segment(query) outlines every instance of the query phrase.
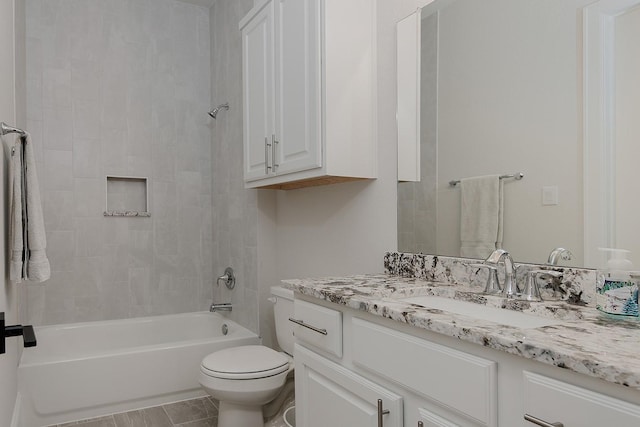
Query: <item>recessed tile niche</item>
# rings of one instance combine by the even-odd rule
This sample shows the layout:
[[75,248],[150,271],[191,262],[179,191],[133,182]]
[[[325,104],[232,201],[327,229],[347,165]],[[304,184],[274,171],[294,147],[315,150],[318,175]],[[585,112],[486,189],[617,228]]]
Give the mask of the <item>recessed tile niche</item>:
[[150,213],[148,210],[148,179],[143,177],[113,176],[106,176],[106,208],[104,212],[104,216],[120,217],[150,217]]

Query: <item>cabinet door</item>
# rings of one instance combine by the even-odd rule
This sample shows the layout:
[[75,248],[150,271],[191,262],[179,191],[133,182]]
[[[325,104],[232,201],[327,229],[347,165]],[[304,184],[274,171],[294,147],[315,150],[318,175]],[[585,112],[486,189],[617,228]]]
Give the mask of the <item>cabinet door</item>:
[[425,409],[420,408],[419,413],[418,421],[422,423],[417,425],[420,427],[463,427]]
[[273,165],[277,175],[316,168],[322,166],[321,121],[321,70],[320,62],[321,48],[320,25],[322,1],[314,0],[275,0],[275,99],[276,111],[274,157]]
[[403,401],[401,397],[337,364],[325,359],[296,343],[294,356],[296,375],[296,425],[308,427],[378,427],[378,399],[382,400],[382,409],[390,412],[382,416],[383,427],[401,427],[403,423]]
[[529,419],[520,425],[534,427],[538,425],[561,423],[566,427],[636,426],[640,426],[640,406],[629,403],[598,393],[557,380],[533,373],[524,371],[524,412]]
[[274,126],[273,30],[274,22],[273,15],[274,11],[272,1],[252,18],[250,22],[242,29],[243,57],[243,110],[244,118],[243,122],[244,140],[244,181],[250,181],[265,177],[273,173],[269,159],[272,154],[271,143]]

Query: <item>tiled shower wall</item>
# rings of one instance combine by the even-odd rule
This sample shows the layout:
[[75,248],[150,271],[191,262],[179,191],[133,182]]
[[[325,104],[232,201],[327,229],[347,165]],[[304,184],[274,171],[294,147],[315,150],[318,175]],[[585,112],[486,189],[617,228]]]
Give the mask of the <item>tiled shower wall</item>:
[[[211,121],[207,115],[211,94],[209,9],[174,0],[27,0],[27,129],[32,133],[42,193],[52,276],[48,283],[28,285],[28,321],[38,325],[131,317],[206,309],[211,299],[213,278],[212,257],[212,196]],[[150,218],[105,217],[105,175],[149,177]]]
[[228,101],[231,109],[221,111],[212,125],[213,221],[213,245],[214,275],[222,275],[226,266],[231,266],[236,272],[237,284],[235,289],[229,290],[223,285],[214,288],[214,299],[218,302],[232,302],[234,306],[230,317],[255,332],[259,332],[259,317],[258,302],[260,286],[265,286],[265,279],[258,276],[258,190],[244,190],[243,170],[242,95],[242,57],[241,34],[237,25],[253,6],[253,0],[217,0],[211,8],[212,84],[212,102],[213,107]]

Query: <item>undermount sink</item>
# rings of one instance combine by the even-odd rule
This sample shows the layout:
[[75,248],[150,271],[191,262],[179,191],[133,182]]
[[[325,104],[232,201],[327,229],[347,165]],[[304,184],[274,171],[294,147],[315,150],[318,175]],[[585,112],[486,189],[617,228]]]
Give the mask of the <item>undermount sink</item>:
[[540,317],[516,311],[487,306],[470,302],[441,297],[427,296],[419,296],[400,299],[404,302],[420,305],[429,309],[435,309],[501,324],[521,328],[536,328],[559,324],[559,320],[555,319]]

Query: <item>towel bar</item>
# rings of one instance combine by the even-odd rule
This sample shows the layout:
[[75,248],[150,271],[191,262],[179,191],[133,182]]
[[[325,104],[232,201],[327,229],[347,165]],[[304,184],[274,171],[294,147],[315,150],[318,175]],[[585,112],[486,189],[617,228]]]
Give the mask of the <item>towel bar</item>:
[[[516,180],[520,180],[524,177],[524,173],[520,172],[521,173],[500,175],[498,179],[502,179],[515,178]],[[460,180],[451,180],[453,181],[449,181],[449,185],[451,186],[455,186],[461,182]]]

